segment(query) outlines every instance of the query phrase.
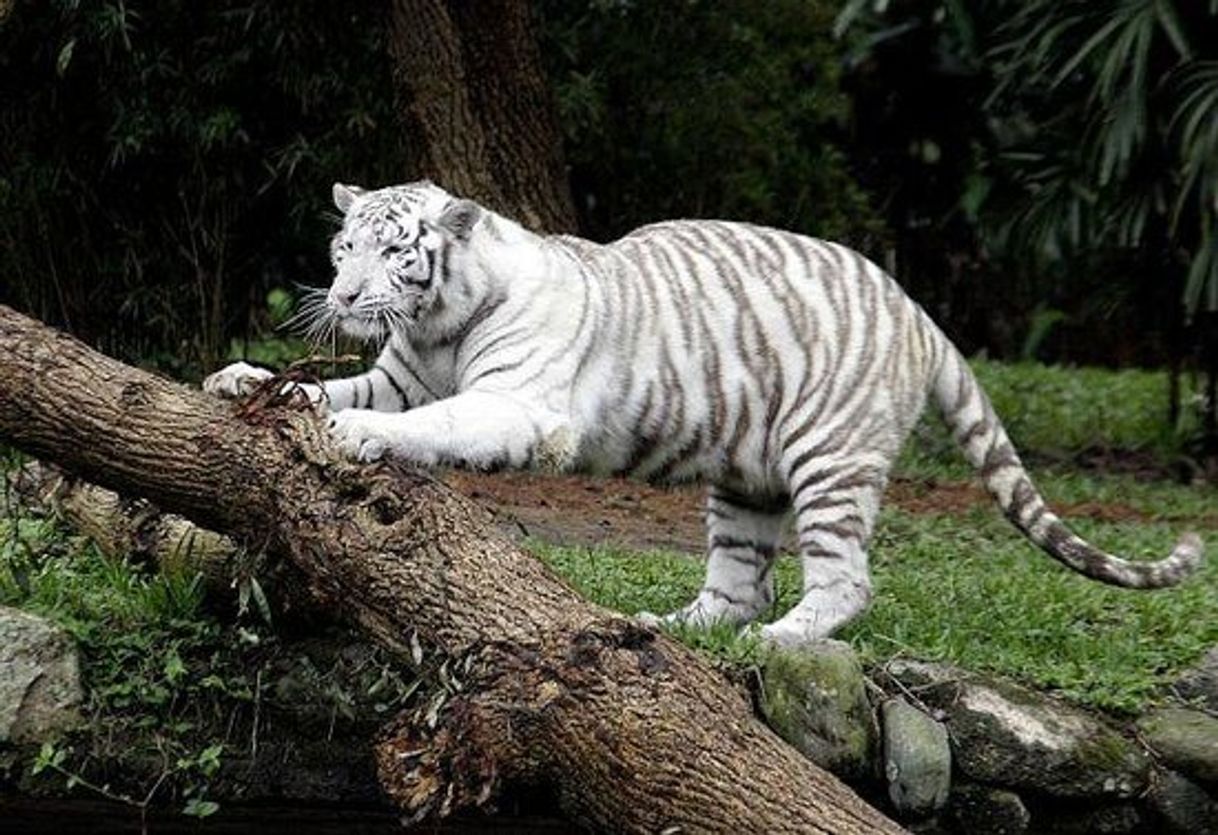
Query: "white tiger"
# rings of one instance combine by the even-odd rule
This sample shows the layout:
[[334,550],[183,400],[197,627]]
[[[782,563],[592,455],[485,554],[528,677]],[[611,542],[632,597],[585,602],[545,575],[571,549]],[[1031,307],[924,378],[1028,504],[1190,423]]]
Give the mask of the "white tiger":
[[[425,182],[371,191],[335,184],[333,200],[346,217],[330,248],[337,275],[323,301],[314,300],[315,327],[384,342],[379,359],[369,372],[313,388],[312,397],[329,405],[332,435],[345,453],[368,461],[387,454],[426,466],[454,465],[478,468],[542,466],[666,482],[700,479],[711,484],[707,510],[709,560],[704,586],[694,601],[667,619],[697,624],[750,622],[772,607],[774,555],[792,516],[803,566],[803,598],[760,633],[771,643],[793,646],[829,634],[865,609],[872,594],[866,551],[890,467],[930,395],[938,405],[965,454],[1013,524],[1053,557],[1090,578],[1121,586],[1145,588],[1175,584],[1196,569],[1203,555],[1199,537],[1187,533],[1168,557],[1157,562],[1129,562],[1096,549],[1075,535],[1046,507],[965,360],[921,309],[881,269],[845,247],[770,228],[720,221],[676,221],[648,225],[606,246],[567,236],[540,237],[508,219]],[[206,390],[235,397],[270,373],[239,362],[209,377]]]

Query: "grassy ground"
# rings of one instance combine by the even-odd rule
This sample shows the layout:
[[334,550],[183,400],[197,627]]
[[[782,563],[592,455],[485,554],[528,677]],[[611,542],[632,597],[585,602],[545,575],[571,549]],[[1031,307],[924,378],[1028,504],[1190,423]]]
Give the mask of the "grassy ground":
[[[254,601],[246,611],[220,613],[206,600],[198,575],[183,571],[156,573],[133,561],[110,558],[54,521],[0,513],[0,603],[43,615],[63,626],[80,646],[87,732],[47,744],[33,766],[35,779],[57,781],[90,796],[103,796],[137,808],[174,803],[186,816],[207,817],[220,808],[210,795],[226,795],[254,781],[298,780],[305,786],[310,761],[320,774],[363,766],[353,757],[383,718],[402,709],[420,684],[387,654],[361,645],[334,628],[312,628],[305,636],[270,626]],[[235,588],[229,603],[235,607],[242,594]],[[325,751],[326,744],[343,747],[341,752]],[[8,765],[0,758],[0,782]],[[315,741],[321,751],[302,750]]]
[[1187,379],[1184,383],[1182,414],[1176,427],[1167,423],[1168,376],[1163,372],[1132,370],[1115,371],[1092,368],[1073,369],[1029,363],[1010,364],[976,360],[971,364],[1013,439],[1024,448],[1050,454],[1057,453],[1071,454],[1087,448],[1144,451],[1166,459],[1177,455],[1181,439],[1199,428],[1200,406]]
[[[0,515],[0,603],[40,614],[66,627],[82,650],[82,675],[87,693],[85,711],[91,731],[91,742],[76,750],[68,743],[46,746],[34,771],[59,772],[71,785],[82,783],[94,792],[138,806],[149,789],[176,796],[188,813],[205,817],[216,809],[207,796],[207,788],[225,746],[219,737],[200,730],[230,711],[254,704],[254,679],[241,667],[245,658],[235,630],[227,630],[202,611],[203,596],[199,577],[184,573],[153,575],[125,561],[106,559],[90,544],[68,534],[53,520]],[[124,762],[163,762],[149,786],[109,786],[105,777]]]
[[[1130,592],[1090,582],[1056,565],[1017,535],[997,513],[986,509],[962,515],[916,515],[896,511],[883,513],[871,551],[877,594],[869,612],[839,635],[854,644],[871,663],[898,656],[946,661],[1056,689],[1075,702],[1114,710],[1137,711],[1218,639],[1218,621],[1212,617],[1218,594],[1218,567],[1209,562],[1202,574],[1181,588],[1155,593]],[[702,580],[702,561],[671,553],[640,554],[609,549],[566,548],[537,544],[540,555],[590,598],[624,612],[672,610],[692,598]],[[1079,532],[1112,550],[1140,556],[1165,554],[1177,527],[1160,523],[1078,523]],[[757,649],[726,630],[707,635],[685,632],[684,639],[730,660],[748,661]],[[777,613],[798,599],[799,573],[795,558],[779,560]]]
[[[871,551],[877,593],[870,612],[842,633],[874,664],[899,655],[945,661],[1054,689],[1077,703],[1119,711],[1137,712],[1162,694],[1162,688],[1218,640],[1218,568],[1212,560],[1196,578],[1180,588],[1145,594],[1092,583],[1062,568],[1023,539],[991,505],[952,514],[914,514],[893,510],[883,511]],[[1175,430],[1163,427],[1166,382],[1163,374],[1064,369],[979,363],[978,371],[1018,446],[1036,458],[1068,457],[1084,449],[1135,451],[1166,468],[1181,448]],[[1164,556],[1184,528],[1215,525],[1218,495],[1213,487],[1057,468],[1036,468],[1034,476],[1050,502],[1120,504],[1151,520],[1118,522],[1075,521],[1074,529],[1102,548],[1133,558]],[[624,612],[673,610],[691,599],[702,580],[703,564],[685,555],[558,547],[537,543],[538,553],[590,598]],[[934,423],[928,423],[901,461],[898,476],[934,482],[966,479],[972,474]],[[726,629],[706,634],[683,632],[682,638],[730,661],[748,661],[758,651],[756,645]],[[799,574],[795,559],[780,560],[778,613],[798,598]]]

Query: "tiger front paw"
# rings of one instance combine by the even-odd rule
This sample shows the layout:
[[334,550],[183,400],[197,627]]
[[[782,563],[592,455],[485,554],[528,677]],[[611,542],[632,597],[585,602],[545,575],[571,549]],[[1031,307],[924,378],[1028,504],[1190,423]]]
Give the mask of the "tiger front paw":
[[208,376],[202,383],[203,392],[227,399],[236,399],[250,395],[261,383],[275,375],[271,371],[242,362],[235,362]]
[[344,455],[354,460],[369,462],[378,460],[383,457],[390,447],[391,429],[387,424],[392,416],[366,409],[352,409],[340,410],[330,416],[328,427],[331,437]]

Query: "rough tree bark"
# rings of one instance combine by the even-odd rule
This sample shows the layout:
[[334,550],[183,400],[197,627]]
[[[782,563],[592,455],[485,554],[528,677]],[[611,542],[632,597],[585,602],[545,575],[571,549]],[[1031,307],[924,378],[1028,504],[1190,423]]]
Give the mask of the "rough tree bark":
[[423,817],[481,803],[505,780],[547,781],[558,787],[568,813],[600,830],[658,832],[666,830],[858,833],[897,832],[897,827],[783,742],[753,716],[745,699],[692,652],[664,636],[587,602],[536,560],[499,536],[481,510],[426,475],[387,463],[360,465],[336,458],[313,414],[282,408],[251,413],[99,355],[80,343],[0,305],[0,439],[107,488],[152,499],[161,507],[290,561],[322,604],[360,626],[373,641],[407,653],[411,634],[457,661],[464,684],[432,722],[403,716],[386,731],[377,752],[382,787],[406,811]]
[[544,72],[528,0],[393,0],[390,49],[412,169],[421,177],[429,177],[443,187],[499,210],[539,232],[571,232],[576,224],[563,156],[560,130],[551,91]]

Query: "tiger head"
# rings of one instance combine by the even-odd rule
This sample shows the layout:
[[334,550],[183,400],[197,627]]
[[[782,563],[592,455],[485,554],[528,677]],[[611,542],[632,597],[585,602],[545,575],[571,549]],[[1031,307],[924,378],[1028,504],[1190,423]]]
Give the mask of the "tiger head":
[[443,307],[442,297],[458,271],[453,264],[458,262],[484,212],[476,203],[454,197],[426,180],[421,182],[369,191],[337,183],[333,187],[333,202],[344,215],[342,227],[332,239],[330,250],[336,276],[324,298],[315,300],[314,336],[335,328],[360,339],[382,340],[391,333],[407,333],[418,328],[433,310]]

